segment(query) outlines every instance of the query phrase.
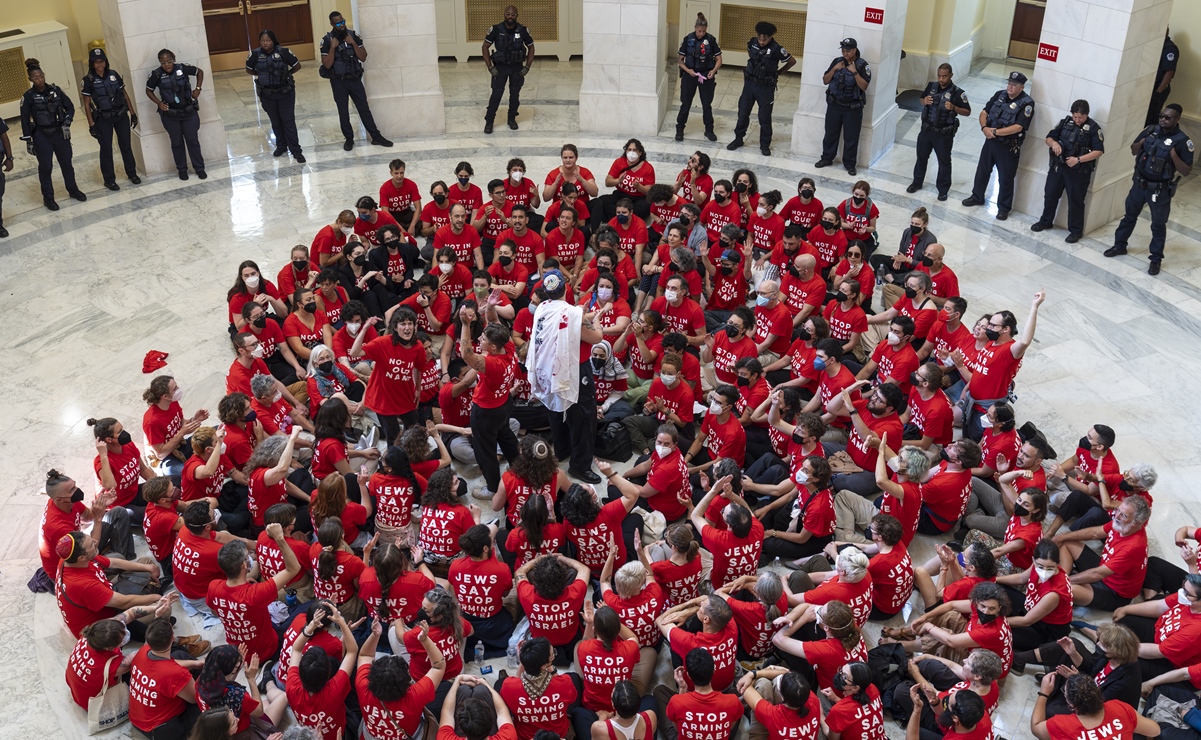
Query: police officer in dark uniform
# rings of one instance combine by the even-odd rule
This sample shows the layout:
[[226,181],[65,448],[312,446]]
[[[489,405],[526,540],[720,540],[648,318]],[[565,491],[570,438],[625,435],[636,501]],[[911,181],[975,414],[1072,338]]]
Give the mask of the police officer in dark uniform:
[[1096,162],[1104,154],[1104,140],[1101,128],[1089,115],[1090,109],[1088,101],[1080,99],[1071,104],[1070,114],[1048,133],[1046,141],[1049,148],[1050,162],[1045,187],[1044,210],[1039,220],[1030,229],[1037,232],[1052,228],[1060,197],[1066,191],[1068,202],[1068,243],[1077,243],[1083,234],[1085,196]]
[[140,184],[131,143],[131,129],[136,128],[138,121],[135,107],[129,97],[122,78],[116,71],[111,69],[103,49],[95,48],[89,54],[89,71],[82,80],[82,107],[87,119],[90,133],[100,144],[100,166],[105,187],[113,191],[119,190],[114,170],[112,139],[115,132],[128,180],[134,184]]
[[[186,64],[177,64],[174,53],[168,49],[161,49],[158,55],[160,66],[152,71],[148,77],[146,94],[158,107],[162,124],[170,139],[172,152],[180,180],[188,180],[187,161],[190,156],[193,169],[200,179],[207,179],[205,165],[198,136],[200,124],[198,99],[201,94],[204,77],[203,71],[194,66]],[[192,90],[190,76],[196,76],[196,87]]]
[[1006,220],[1012,208],[1015,182],[1022,145],[1034,113],[1034,100],[1023,91],[1027,78],[1022,72],[1015,71],[1010,74],[1005,89],[998,91],[983,107],[980,114],[980,124],[986,139],[982,148],[971,196],[961,202],[965,206],[976,206],[984,204],[984,194],[994,166],[998,173],[998,220]]
[[72,148],[70,142],[70,127],[75,111],[74,106],[69,97],[56,85],[46,82],[44,74],[37,59],[25,59],[28,77],[33,86],[21,97],[20,114],[23,134],[21,138],[27,142],[27,150],[31,155],[36,153],[41,190],[45,206],[54,212],[60,209],[54,198],[54,188],[51,176],[54,158],[58,160],[66,188],[71,197],[80,201],[86,201],[86,196],[77,186],[72,161]]
[[301,68],[300,62],[288,48],[279,46],[275,33],[271,30],[262,30],[259,36],[260,47],[251,51],[245,65],[246,74],[255,75],[255,83],[263,110],[268,115],[277,144],[272,156],[279,157],[289,150],[297,162],[306,163],[299,143],[295,117],[295,90],[294,73]]
[[14,159],[10,140],[8,134],[8,124],[0,118],[0,149],[3,155],[0,159],[0,238],[6,238],[10,233],[3,227],[2,203],[6,185],[5,172],[11,172],[14,166]]
[[[520,91],[534,59],[534,42],[527,28],[518,22],[518,9],[511,4],[504,9],[504,21],[493,26],[482,43],[482,56],[491,76],[491,94],[486,111],[484,133],[492,134],[494,121],[506,84],[509,88],[508,126],[513,130],[519,129],[516,121],[520,99]],[[495,44],[495,52],[490,48]]]
[[349,151],[353,148],[355,135],[349,116],[349,102],[353,101],[362,123],[370,136],[370,143],[377,146],[390,147],[394,144],[382,136],[371,113],[362,81],[363,63],[368,56],[360,35],[347,27],[346,21],[337,10],[328,14],[332,29],[322,40],[320,48],[321,60],[320,76],[330,80],[332,92],[337,108],[342,132],[345,139],[343,149]]
[[1179,50],[1176,44],[1171,40],[1169,27],[1166,32],[1155,79],[1155,84],[1144,126],[1152,126],[1156,125],[1158,117],[1167,101],[1171,91],[1170,85],[1175,75],[1179,58]]
[[823,84],[827,85],[827,106],[822,156],[815,166],[821,168],[831,165],[837,153],[839,134],[843,136],[843,164],[849,175],[855,175],[863,111],[866,101],[866,91],[871,79],[870,67],[860,55],[855,38],[844,38],[840,44],[842,54],[832,60],[823,76]]
[[937,80],[929,83],[922,95],[921,127],[917,140],[917,152],[912,181],[906,191],[913,194],[922,188],[931,152],[935,153],[938,164],[938,172],[936,182],[939,202],[947,200],[952,180],[951,153],[955,135],[959,126],[959,117],[970,115],[971,110],[966,93],[952,82],[953,70],[950,64],[944,63],[938,67]]
[[716,141],[712,108],[712,103],[716,87],[715,77],[722,64],[721,50],[715,37],[707,33],[708,23],[703,13],[698,12],[693,34],[688,35],[682,42],[678,54],[681,106],[677,117],[675,141],[683,141],[684,131],[694,96],[699,90],[706,140]]
[[760,21],[755,26],[756,36],[747,42],[748,61],[744,71],[744,84],[738,107],[738,117],[735,130],[735,138],[726,148],[731,151],[742,147],[749,124],[751,109],[757,104],[761,153],[765,156],[770,156],[770,145],[773,133],[771,116],[774,104],[775,90],[779,75],[796,64],[796,59],[773,39],[777,29],[771,22]]
[[1191,172],[1194,156],[1194,143],[1179,127],[1183,107],[1177,104],[1170,104],[1160,113],[1158,125],[1144,129],[1131,145],[1131,152],[1136,158],[1132,187],[1126,199],[1124,215],[1114,235],[1114,246],[1104,252],[1105,257],[1114,257],[1127,254],[1127,243],[1144,206],[1149,206],[1151,214],[1150,266],[1147,272],[1151,275],[1158,275],[1164,255],[1167,221],[1170,214],[1171,201],[1180,177],[1186,176]]

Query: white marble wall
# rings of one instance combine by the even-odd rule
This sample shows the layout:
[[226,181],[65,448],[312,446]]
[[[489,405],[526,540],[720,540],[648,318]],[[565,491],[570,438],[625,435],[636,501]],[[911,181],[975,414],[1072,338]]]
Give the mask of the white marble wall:
[[584,68],[579,97],[580,131],[629,135],[656,135],[668,105],[666,0],[583,0]]
[[[1020,166],[1014,208],[1036,215],[1041,212],[1048,159],[1043,137],[1069,111],[1072,102],[1082,98],[1089,102],[1092,116],[1103,128],[1107,153],[1100,159],[1086,202],[1086,232],[1094,230],[1121,215],[1133,167],[1129,145],[1142,129],[1164,36],[1172,8],[1172,0],[1048,0],[1041,41],[1059,47],[1058,61],[1037,60],[1031,93],[1037,102],[1036,113]],[[1057,222],[1066,225],[1066,205],[1061,205]]]
[[372,112],[381,131],[386,137],[446,132],[444,98],[437,66],[438,54],[434,0],[357,0],[357,32],[362,36],[368,52],[364,82]]
[[[868,89],[859,149],[859,167],[870,166],[891,147],[894,141],[899,110],[895,101],[908,0],[809,0],[799,106],[793,118],[792,153],[809,157],[819,157],[824,133],[824,117],[827,106],[822,78],[831,60],[841,54],[839,43],[845,37],[855,37],[862,56],[871,66],[872,80]],[[884,24],[865,23],[864,19],[866,7],[884,8]],[[839,156],[842,150],[840,139]]]
[[97,0],[107,55],[113,68],[123,75],[131,99],[137,108],[139,127],[133,131],[133,147],[140,171],[149,174],[176,171],[168,136],[163,128],[156,106],[145,94],[147,76],[158,66],[157,53],[164,48],[174,51],[177,62],[196,66],[204,72],[205,80],[199,101],[201,125],[199,136],[206,164],[210,166],[227,162],[228,154],[225,130],[217,109],[201,4],[200,0],[172,0],[168,13],[160,0]]

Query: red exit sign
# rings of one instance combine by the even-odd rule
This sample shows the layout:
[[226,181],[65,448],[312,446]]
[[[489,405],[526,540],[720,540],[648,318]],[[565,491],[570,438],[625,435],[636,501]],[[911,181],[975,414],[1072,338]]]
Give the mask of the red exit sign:
[[1038,49],[1038,58],[1051,62],[1057,62],[1059,51],[1059,47],[1044,43],[1040,43]]
[[883,25],[884,20],[884,9],[867,7],[865,10],[864,22]]

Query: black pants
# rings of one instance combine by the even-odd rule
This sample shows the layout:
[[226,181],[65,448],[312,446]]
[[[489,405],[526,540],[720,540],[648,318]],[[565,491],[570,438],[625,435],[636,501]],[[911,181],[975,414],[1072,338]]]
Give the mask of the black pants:
[[998,211],[1010,211],[1013,206],[1013,198],[1020,151],[1013,151],[1011,141],[995,138],[986,139],[982,148],[973,186],[972,195],[975,199],[982,201],[994,166],[997,170],[998,180]]
[[549,411],[550,428],[556,457],[560,460],[569,460],[569,470],[576,473],[590,471],[592,466],[597,423],[596,417],[597,407],[590,361],[580,364],[579,371],[578,402],[563,413]]
[[302,153],[302,149],[299,143],[295,117],[295,90],[287,93],[267,92],[260,91],[259,95],[262,108],[269,118],[276,141],[276,148],[286,147],[294,155]]
[[924,181],[931,152],[935,154],[938,165],[936,184],[938,195],[943,196],[948,195],[952,180],[952,172],[951,153],[954,141],[955,132],[937,133],[923,123],[917,139],[917,154],[913,175],[913,183],[920,186]]
[[645,195],[631,195],[615,191],[589,201],[591,233],[596,233],[602,225],[607,223],[616,216],[616,205],[619,200],[626,198],[632,201],[634,215],[644,220],[650,217],[650,204]]
[[1114,235],[1114,245],[1125,249],[1144,206],[1149,207],[1151,218],[1151,239],[1149,244],[1150,262],[1162,262],[1164,255],[1164,248],[1166,237],[1166,225],[1171,209],[1171,191],[1166,187],[1159,191],[1135,184],[1128,193],[1125,204],[1125,213]]
[[843,166],[848,169],[855,167],[857,163],[857,157],[863,114],[863,106],[849,107],[830,101],[827,105],[825,120],[825,130],[822,147],[822,160],[832,161],[837,154],[839,134],[843,139]]
[[493,122],[501,101],[507,82],[509,90],[508,120],[512,121],[516,119],[520,102],[520,91],[524,83],[524,78],[521,73],[523,65],[495,64],[497,74],[491,78],[491,93],[484,120],[489,123]]
[[38,163],[38,173],[43,199],[54,200],[54,187],[51,176],[54,159],[57,159],[67,191],[71,193],[78,192],[72,161],[72,147],[70,141],[63,136],[60,129],[47,130],[35,128],[32,139]]
[[1170,84],[1162,93],[1153,90],[1144,126],[1152,126],[1157,124],[1159,115],[1166,104],[1171,92]]
[[488,659],[505,656],[507,652],[508,640],[514,629],[514,623],[511,613],[503,607],[492,617],[475,617],[467,614],[463,615],[473,626],[473,634],[467,638],[465,655],[474,656],[476,642],[482,642],[485,648],[484,657]]
[[[916,665],[923,678],[930,682],[938,691],[947,691],[961,680],[945,664],[933,659],[918,660]],[[896,686],[892,697],[893,715],[900,718],[909,718],[915,708],[910,695],[910,688],[916,683],[907,678]],[[923,697],[920,724],[922,731],[938,731],[938,737],[942,737],[942,732],[938,727],[935,713]]]
[[1187,575],[1186,571],[1171,563],[1156,556],[1151,556],[1148,560],[1146,576],[1144,580],[1143,589],[1149,589],[1157,593],[1170,594],[1175,592],[1182,588]]
[[1083,235],[1085,198],[1092,171],[1091,166],[1078,164],[1074,169],[1064,164],[1055,163],[1048,172],[1044,192],[1044,209],[1039,220],[1044,223],[1053,223],[1060,199],[1066,190],[1068,215],[1068,229],[1070,234]]
[[758,105],[758,121],[760,128],[760,147],[765,148],[770,146],[773,134],[772,115],[774,104],[775,86],[774,82],[759,82],[745,77],[744,85],[738,104],[738,116],[735,131],[735,140],[742,140],[745,136],[749,126],[751,108]]
[[148,732],[142,731],[151,740],[187,740],[192,729],[201,713],[196,704],[192,703],[187,703],[182,713],[171,720],[162,724]]
[[[1166,684],[1155,687],[1147,700],[1147,708],[1155,706],[1160,695],[1178,703],[1183,703],[1197,700],[1191,683],[1186,682]],[[1201,733],[1191,727],[1179,728],[1166,723],[1160,723],[1160,732],[1159,737],[1163,740],[1201,740]]]
[[6,188],[6,179],[3,170],[0,168],[0,226],[3,226],[3,213],[2,208],[3,198]]
[[130,119],[127,114],[123,113],[115,118],[107,119],[100,114],[95,114],[94,126],[100,149],[100,169],[105,184],[115,183],[115,174],[112,139],[115,133],[127,177],[131,179],[137,175],[136,162],[132,151]]
[[399,444],[399,437],[404,430],[418,422],[418,413],[415,409],[405,414],[395,415],[377,414],[382,426],[382,431],[389,446]]
[[680,78],[680,97],[681,105],[676,122],[677,130],[682,132],[687,122],[695,94],[699,91],[705,132],[713,131],[714,121],[712,110],[712,104],[716,88],[715,81],[708,79],[702,85],[695,76],[682,74]]
[[283,357],[282,352],[276,351],[268,358],[264,360],[273,377],[280,381],[283,385],[288,386],[297,383],[299,379],[294,368]]
[[186,172],[188,159],[190,157],[193,170],[198,174],[205,172],[205,165],[198,136],[200,125],[199,115],[197,111],[193,111],[188,115],[180,117],[160,111],[160,118],[164,127],[170,138],[172,154],[178,171],[182,173]]
[[341,130],[345,139],[352,141],[355,137],[355,131],[350,122],[349,113],[349,102],[353,101],[357,112],[364,127],[372,139],[379,137],[380,133],[370,110],[362,80],[358,79],[330,79],[332,92],[338,112]]
[[496,493],[500,483],[500,469],[496,453],[498,443],[504,457],[511,463],[517,456],[519,452],[517,439],[509,426],[508,421],[512,413],[513,403],[511,399],[497,408],[484,408],[473,404],[470,414],[470,422],[473,432],[471,437],[472,447],[489,492]]

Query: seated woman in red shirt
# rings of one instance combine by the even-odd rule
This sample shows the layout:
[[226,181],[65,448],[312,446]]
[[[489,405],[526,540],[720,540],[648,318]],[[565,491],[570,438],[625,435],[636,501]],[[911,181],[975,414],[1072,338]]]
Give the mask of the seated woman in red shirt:
[[[999,542],[989,534],[976,529],[971,529],[963,539],[964,546],[979,543],[991,549],[998,566],[998,573],[1003,575],[1021,572],[1030,568],[1035,547],[1043,537],[1043,522],[1047,514],[1048,495],[1036,488],[1026,488],[1016,495],[1013,505],[1013,514],[1006,528],[1003,542]],[[1007,479],[1002,486],[1011,488]],[[1012,471],[1020,475],[1020,471]]]
[[509,470],[503,474],[497,492],[491,499],[493,512],[504,511],[511,528],[519,526],[518,513],[529,497],[536,495],[545,498],[549,512],[555,512],[557,496],[566,492],[572,484],[567,474],[560,470],[550,445],[537,436],[527,436],[520,442],[518,455],[513,461]]
[[[196,679],[197,706],[207,714],[211,710],[226,709],[236,723],[235,734],[250,731],[252,724],[256,733],[271,733],[280,723],[288,705],[286,694],[271,682],[266,683],[266,697],[261,695],[258,685],[259,657],[253,654],[248,663],[243,656],[246,650],[229,645],[222,645],[215,648],[208,654]],[[245,687],[236,681],[244,667],[247,683]]]
[[546,637],[556,649],[555,664],[562,667],[569,666],[573,662],[575,644],[580,640],[582,629],[581,615],[590,575],[590,569],[580,562],[555,554],[538,557],[515,572],[518,599],[528,619],[531,637]]
[[692,506],[691,491],[687,467],[678,445],[678,433],[674,424],[664,423],[659,426],[654,441],[654,451],[624,473],[618,473],[607,463],[600,461],[597,468],[609,479],[608,497],[611,501],[621,497],[634,497],[646,499],[645,505],[653,511],[660,511],[670,524],[680,521],[687,516]]
[[358,375],[348,367],[338,364],[335,360],[335,352],[323,344],[318,344],[312,348],[308,362],[305,379],[309,400],[309,416],[315,418],[321,406],[331,398],[338,398],[345,404],[350,413],[357,416],[362,414],[363,410],[362,402],[366,387]]
[[766,524],[765,538],[761,556],[765,564],[776,558],[790,561],[818,554],[833,540],[835,516],[832,498],[829,488],[831,475],[830,465],[824,457],[814,455],[805,459],[793,475],[794,490],[757,509],[754,514]]
[[[1014,607],[1008,620],[1013,633],[1013,650],[1018,651],[1033,651],[1043,644],[1052,643],[1070,634],[1073,605],[1072,591],[1068,576],[1059,565],[1060,547],[1049,539],[1043,539],[1033,550],[1031,566],[1021,572],[998,577],[997,583],[1004,586]],[[1017,590],[1024,585],[1024,591]]]
[[313,563],[314,591],[317,598],[333,603],[345,619],[353,623],[366,615],[365,604],[358,594],[360,578],[366,567],[362,559],[353,553],[345,542],[342,524],[336,517],[329,517],[317,529],[317,540],[310,549],[310,558]]
[[875,274],[871,266],[866,260],[867,251],[862,241],[851,242],[843,256],[830,272],[829,279],[830,291],[836,291],[839,284],[848,281],[854,281],[859,285],[860,291],[856,300],[860,306],[870,306],[875,284]]
[[747,707],[752,711],[753,720],[748,729],[748,737],[752,740],[766,740],[769,736],[774,740],[815,740],[826,735],[826,727],[821,715],[821,708],[817,693],[812,691],[809,684],[803,676],[785,667],[773,666],[748,672],[738,681],[738,689],[742,694]]
[[665,597],[661,586],[651,577],[648,569],[637,560],[614,567],[618,549],[614,542],[601,575],[600,590],[604,603],[616,612],[622,624],[629,628],[640,646],[640,653],[631,678],[643,694],[651,686],[658,661],[662,635],[655,621],[665,610]]
[[284,322],[283,329],[288,346],[296,357],[302,361],[308,361],[314,348],[319,345],[333,347],[333,327],[329,323],[324,311],[319,310],[313,290],[301,287],[293,295],[293,300],[296,310]]
[[192,434],[209,415],[207,410],[199,408],[192,417],[185,419],[179,401],[183,395],[183,391],[171,375],[159,375],[152,380],[149,387],[142,395],[148,407],[143,417],[142,426],[146,441],[167,474],[178,476],[191,452],[186,437]]
[[479,508],[474,506],[470,509],[460,503],[457,487],[457,475],[448,467],[438,470],[430,476],[425,492],[421,499],[422,514],[419,539],[425,562],[437,577],[445,579],[451,562],[460,552],[459,537],[477,523],[480,515]]
[[631,511],[639,500],[636,494],[626,493],[616,499],[601,505],[596,496],[589,488],[573,484],[562,497],[560,508],[563,518],[566,539],[574,546],[577,559],[589,567],[594,577],[599,577],[608,556],[611,537],[618,536],[618,558],[622,563],[628,559],[634,547],[640,546],[643,521],[641,514]]
[[262,277],[260,269],[254,261],[248,260],[239,264],[238,275],[232,288],[227,292],[228,314],[231,335],[246,329],[246,323],[242,315],[242,307],[248,302],[252,301],[260,304],[266,310],[269,306],[274,313],[268,316],[281,323],[289,312],[288,306],[274,284]]
[[997,574],[997,562],[990,549],[980,543],[963,548],[963,552],[957,553],[945,544],[936,548],[937,555],[925,564],[915,568],[915,584],[922,596],[927,610],[939,601],[950,601],[965,598],[975,585],[983,581],[995,581]]
[[[862,628],[868,620],[872,606],[872,580],[869,570],[870,561],[866,553],[856,548],[845,548],[837,552],[833,571],[812,574],[802,571],[794,571],[784,584],[789,603],[796,607],[790,615],[794,618],[802,616],[813,607],[835,600],[845,603],[851,608],[857,625]],[[810,586],[817,581],[815,588]]]
[[595,385],[599,424],[618,422],[633,414],[633,409],[624,397],[628,389],[628,371],[617,356],[609,341],[603,341],[592,346],[591,364]]
[[[1158,736],[1162,733],[1161,724],[1140,714],[1131,706],[1120,700],[1104,700],[1101,690],[1093,678],[1083,674],[1069,676],[1062,691],[1071,712],[1047,718],[1047,698],[1054,693],[1058,676],[1057,672],[1048,672],[1042,681],[1030,720],[1032,734],[1039,740],[1072,740],[1083,737],[1109,737],[1115,740],[1132,740],[1137,736],[1150,737]],[[1185,730],[1183,737],[1196,733]]]
[[729,603],[735,621],[739,627],[739,659],[753,662],[762,660],[773,652],[772,639],[781,626],[776,624],[776,620],[788,613],[788,605],[779,576],[771,571],[756,575],[744,575],[727,583],[714,593]]
[[565,544],[563,525],[554,521],[545,498],[537,495],[532,495],[526,498],[521,508],[519,525],[508,532],[505,543],[507,552],[512,554],[513,567],[518,568],[527,564],[536,556],[560,551]]
[[383,455],[377,470],[367,482],[367,489],[375,514],[375,530],[381,543],[403,544],[407,545],[416,539],[417,530],[412,517],[412,509],[424,492],[427,479],[416,474],[412,469],[410,458],[400,446],[390,446]]
[[427,653],[421,637],[425,633],[445,660],[445,671],[442,679],[436,687],[436,697],[430,704],[430,709],[439,709],[450,688],[450,682],[462,672],[464,667],[464,647],[466,639],[472,632],[472,624],[464,619],[459,606],[452,594],[441,586],[436,586],[424,594],[420,601],[421,609],[418,616],[424,616],[417,625],[404,633],[401,639],[408,657],[410,672],[415,678],[423,678],[432,668],[433,659],[438,656]]
[[[868,660],[867,648],[850,607],[842,601],[832,601],[813,610],[809,610],[794,618],[795,611],[787,616],[792,621],[772,638],[772,642],[783,655],[785,663],[792,668],[806,673],[812,669],[819,689],[835,688],[835,676],[842,666],[849,662]],[[802,628],[809,639],[799,639],[793,636]]]
[[438,646],[431,640],[428,628],[419,630],[417,637],[429,664],[428,669],[419,679],[414,679],[407,659],[400,654],[376,656],[376,648],[383,630],[378,621],[373,623],[371,633],[360,649],[354,683],[363,717],[362,737],[396,737],[397,730],[405,738],[424,738],[431,731],[422,708],[436,698],[436,686],[441,685],[447,663]]
[[700,543],[694,536],[691,526],[685,522],[667,528],[663,539],[644,548],[640,539],[634,543],[639,559],[651,572],[665,592],[664,606],[668,609],[695,599],[698,595],[702,564],[699,557]]
[[367,461],[379,459],[379,450],[373,446],[363,450],[348,447],[346,434],[350,429],[350,412],[343,402],[335,399],[324,403],[314,418],[316,440],[310,466],[313,481],[318,482],[334,472],[341,474],[345,479],[348,497],[353,501],[361,502],[362,498],[357,471],[352,465],[360,465]]
[[611,272],[607,270],[599,273],[590,290],[580,289],[579,305],[583,306],[586,313],[595,312],[603,336],[611,341],[622,334],[631,321],[631,309],[626,299],[620,280]]
[[132,607],[108,619],[100,620],[84,627],[66,665],[65,679],[74,701],[83,709],[87,710],[89,699],[99,696],[104,689],[106,680],[109,687],[115,685],[123,675],[128,675],[133,655],[125,656],[121,649],[130,637],[129,625],[135,623],[139,624],[139,635],[143,635],[145,626],[138,619],[150,616],[169,616],[172,605],[179,597],[173,595],[160,597],[156,605]]
[[262,441],[256,448],[243,469],[248,477],[248,494],[247,505],[253,529],[260,532],[264,527],[266,510],[278,503],[292,503],[298,508],[295,527],[298,531],[309,533],[312,529],[308,506],[313,485],[311,477],[304,469],[291,470],[292,450],[300,431],[299,427],[294,427],[290,436],[274,435]]
[[[368,615],[387,626],[399,621],[404,625],[414,623],[419,612],[424,594],[435,586],[433,575],[423,563],[413,563],[414,551],[407,546],[400,547],[385,543],[373,549],[369,566],[364,572],[360,580],[360,596],[366,604]],[[403,626],[398,634],[391,628],[387,628],[389,639],[397,644],[403,632]]]
[[645,148],[638,139],[630,138],[623,148],[624,155],[613,162],[605,178],[605,186],[615,188],[613,192],[597,197],[589,203],[592,213],[592,231],[597,231],[602,224],[615,218],[617,201],[628,198],[631,202],[631,208],[635,216],[644,220],[649,217],[650,205],[646,197],[650,187],[655,184],[655,169],[647,160]]
[[[1008,674],[1013,658],[1012,631],[1006,618],[1010,611],[1010,600],[1003,587],[993,582],[982,582],[972,588],[968,599],[949,601],[927,612],[910,624],[916,639],[900,641],[907,651],[921,650],[927,653],[940,644],[950,649],[939,651],[946,657],[960,663],[969,651],[975,648],[986,648],[1001,657],[1003,666],[1002,678]],[[880,642],[897,641],[885,636]]]
[[370,496],[363,497],[364,504],[348,500],[345,479],[342,475],[331,474],[321,479],[311,498],[309,510],[314,527],[319,527],[327,518],[337,517],[343,526],[345,540],[356,553],[361,553],[372,535],[366,528],[374,515],[373,504]]

